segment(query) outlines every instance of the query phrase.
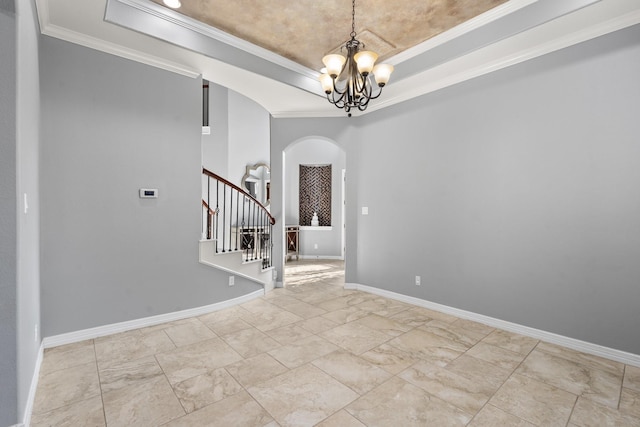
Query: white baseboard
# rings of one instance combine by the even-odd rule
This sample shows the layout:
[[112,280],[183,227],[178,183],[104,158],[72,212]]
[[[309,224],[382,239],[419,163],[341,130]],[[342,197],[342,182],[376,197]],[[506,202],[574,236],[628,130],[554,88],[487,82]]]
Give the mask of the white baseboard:
[[182,319],[201,315],[231,307],[235,305],[241,304],[263,296],[265,293],[264,289],[260,289],[249,294],[229,300],[204,306],[128,321],[62,334],[43,338],[43,344],[44,348],[48,348],[82,341],[131,330],[155,325]]
[[345,283],[344,288],[348,290],[357,290],[385,297],[391,299],[474,321],[490,326],[562,346],[582,352],[605,358],[634,366],[640,367],[640,355],[606,347],[576,339],[537,329],[471,312],[417,298],[396,293],[391,291],[354,283]]
[[343,260],[343,257],[338,255],[299,255],[299,258],[303,260]]

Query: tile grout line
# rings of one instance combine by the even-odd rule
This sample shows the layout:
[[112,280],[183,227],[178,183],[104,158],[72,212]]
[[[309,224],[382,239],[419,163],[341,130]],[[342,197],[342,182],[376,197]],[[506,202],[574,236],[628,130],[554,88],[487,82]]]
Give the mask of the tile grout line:
[[95,339],[92,339],[92,344],[98,377],[100,392],[100,396],[102,405],[102,409],[103,419],[106,427],[108,427],[108,425],[104,400],[104,394],[102,386],[102,380],[100,374],[100,370],[97,355]]
[[577,402],[580,397],[581,396],[576,395],[576,397],[572,406],[572,408],[567,419],[566,424],[565,422],[565,427],[569,426],[569,424],[573,415],[574,412],[577,405]]
[[622,402],[622,395],[624,387],[624,384],[626,373],[627,364],[623,364],[622,379],[620,387],[620,391],[618,400],[618,404],[616,408],[619,412],[620,408],[620,406]]
[[[481,409],[477,411],[470,422],[471,423],[475,418],[487,405],[491,405],[504,412],[510,415],[529,423],[534,424],[534,423],[528,420],[522,418],[517,415],[510,412],[504,409],[494,405],[490,403],[491,399],[493,398],[509,379],[511,379],[516,372],[524,362],[527,358],[534,350],[540,342],[540,340],[537,340],[536,345],[531,348],[531,349],[523,358],[502,383],[482,407]],[[479,341],[479,342],[484,340],[489,335],[488,333],[486,337]],[[494,331],[500,329],[494,328]],[[496,347],[503,348],[498,346]],[[511,351],[506,349],[504,350]]]

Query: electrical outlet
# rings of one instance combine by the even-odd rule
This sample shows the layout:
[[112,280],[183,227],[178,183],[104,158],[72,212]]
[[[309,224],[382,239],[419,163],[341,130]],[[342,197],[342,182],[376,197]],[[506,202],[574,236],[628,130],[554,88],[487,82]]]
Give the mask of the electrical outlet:
[[229,286],[234,286],[235,284],[235,276],[229,276]]
[[318,249],[318,245],[316,242],[314,245],[314,249],[317,250]]
[[419,276],[415,276],[415,284],[416,286],[420,286],[421,284],[421,277]]

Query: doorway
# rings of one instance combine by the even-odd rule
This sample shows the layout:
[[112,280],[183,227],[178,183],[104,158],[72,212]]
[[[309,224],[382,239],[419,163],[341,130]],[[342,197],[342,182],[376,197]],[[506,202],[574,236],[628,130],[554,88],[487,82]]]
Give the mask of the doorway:
[[[293,227],[298,229],[297,246],[296,251],[291,251],[286,238],[283,253],[283,286],[287,286],[318,279],[318,275],[323,277],[336,275],[344,286],[345,236],[346,232],[345,213],[345,187],[346,153],[335,141],[320,137],[307,137],[290,144],[283,152],[283,212],[285,235]],[[309,177],[307,172],[317,166],[323,176],[330,170],[330,179],[322,177],[322,193],[319,195],[317,188]],[[313,212],[309,213],[309,205],[313,206]],[[313,213],[318,213],[315,221]]]

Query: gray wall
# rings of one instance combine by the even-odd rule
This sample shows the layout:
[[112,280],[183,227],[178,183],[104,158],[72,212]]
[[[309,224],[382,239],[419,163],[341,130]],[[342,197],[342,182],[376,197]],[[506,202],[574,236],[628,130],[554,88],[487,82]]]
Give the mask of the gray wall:
[[[348,177],[347,201],[352,219],[357,217],[354,246],[352,225],[347,224],[347,280],[431,301],[614,348],[640,354],[639,310],[640,292],[640,142],[639,102],[640,98],[640,26],[635,26],[363,117],[355,120],[352,147],[346,144]],[[275,140],[272,158],[280,148],[304,134],[316,136],[321,128],[339,132],[335,121],[324,120],[324,126],[298,120],[273,120],[272,130]],[[369,216],[359,216],[353,206],[369,206]],[[422,287],[414,286],[414,276],[422,275]]]
[[[17,2],[18,24],[17,77],[17,97],[18,101],[17,116],[17,161],[18,227],[18,259],[17,320],[18,332],[17,336],[18,354],[18,419],[23,419],[41,340],[40,329],[40,200],[39,179],[40,106],[39,67],[39,32],[34,0]],[[28,200],[28,212],[24,212],[22,198],[26,193]]]
[[0,425],[5,426],[17,423],[17,350],[16,346],[17,328],[17,306],[16,299],[17,277],[17,219],[16,180],[17,176],[16,153],[17,148],[16,139],[16,20],[14,1],[0,0],[0,84],[0,385]]
[[[227,274],[198,264],[198,241],[200,236],[201,154],[201,79],[191,79],[47,37],[43,37],[41,51],[42,123],[42,241],[42,313],[43,335],[47,336],[220,302],[261,289],[257,284],[238,278],[234,287],[227,287]],[[138,199],[140,187],[159,188],[159,199]]]
[[261,163],[270,164],[269,124],[270,116],[265,109],[254,101],[236,92],[228,90],[228,110],[229,128],[228,149],[229,153],[228,166],[228,173],[225,177],[239,187],[246,172],[246,166]]
[[228,166],[229,146],[228,142],[229,136],[228,103],[228,89],[210,82],[209,83],[209,125],[211,129],[211,135],[202,135],[202,163],[205,168],[221,176],[228,177]]
[[269,121],[269,113],[257,103],[238,93],[210,82],[210,119],[211,135],[202,135],[203,165],[208,169],[235,184],[240,186],[246,171],[246,165],[261,163],[270,164]]

